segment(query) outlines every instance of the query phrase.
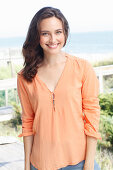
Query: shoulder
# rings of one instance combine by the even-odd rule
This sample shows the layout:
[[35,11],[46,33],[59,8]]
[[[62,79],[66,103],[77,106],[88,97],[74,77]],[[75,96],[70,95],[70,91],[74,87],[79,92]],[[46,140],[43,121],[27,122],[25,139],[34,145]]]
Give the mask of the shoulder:
[[21,70],[17,73],[17,82],[21,83],[25,85],[29,84],[25,78],[24,79],[23,73],[23,69]]
[[21,69],[18,73],[17,71],[17,76],[22,76],[23,69]]
[[86,67],[87,69],[87,67],[91,67],[91,63],[87,60],[83,58],[78,57],[74,55],[67,54],[68,57],[72,63],[75,63],[73,64],[77,66],[78,64],[78,67],[82,67],[82,69]]
[[23,86],[26,90],[30,90],[34,89],[35,83],[35,81],[30,82],[25,79],[23,75],[23,69],[21,70],[17,73],[17,85],[19,86]]
[[17,81],[23,81],[24,79],[22,72],[23,70],[24,69],[20,70],[17,74]]

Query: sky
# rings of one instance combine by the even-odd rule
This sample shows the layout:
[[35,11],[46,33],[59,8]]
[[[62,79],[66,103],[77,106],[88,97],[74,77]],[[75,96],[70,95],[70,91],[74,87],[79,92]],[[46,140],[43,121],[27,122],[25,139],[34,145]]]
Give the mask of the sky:
[[55,7],[60,9],[67,19],[69,23],[70,28],[70,32],[82,32],[103,31],[113,31],[113,0],[0,0],[0,38],[7,37],[13,37],[26,36],[29,25],[31,20],[37,11],[41,8],[46,6],[50,6]]

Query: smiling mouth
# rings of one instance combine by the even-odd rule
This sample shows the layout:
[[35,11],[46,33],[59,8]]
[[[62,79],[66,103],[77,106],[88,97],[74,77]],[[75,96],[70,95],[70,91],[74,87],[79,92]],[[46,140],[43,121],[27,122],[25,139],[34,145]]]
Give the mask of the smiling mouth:
[[47,44],[48,47],[52,49],[54,49],[58,47],[59,43],[57,44]]

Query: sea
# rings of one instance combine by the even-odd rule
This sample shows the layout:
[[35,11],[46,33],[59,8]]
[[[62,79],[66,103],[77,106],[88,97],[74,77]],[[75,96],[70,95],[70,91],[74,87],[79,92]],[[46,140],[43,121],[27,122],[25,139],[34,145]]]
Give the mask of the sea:
[[[67,43],[64,49],[66,52],[73,53],[94,53],[92,54],[97,53],[113,53],[113,31],[106,31],[102,32],[93,32],[75,33],[70,33],[68,38]],[[0,49],[7,48],[22,48],[22,46],[25,40],[25,37],[12,37],[8,38],[0,38]]]
[[[63,49],[65,52],[76,56],[82,58],[84,58],[88,60],[93,63],[94,62],[98,62],[104,60],[113,60],[113,31],[105,31],[103,32],[93,32],[75,33],[70,33],[65,47]],[[21,52],[22,46],[25,40],[25,37],[12,37],[8,38],[0,38],[0,59],[2,59],[2,60],[9,56],[10,57],[13,53],[13,55],[15,58],[16,59],[15,62],[20,62],[16,60],[20,55],[22,59]],[[22,61],[23,63],[23,60]]]
[[67,45],[66,47],[69,52],[74,53],[74,52],[77,53],[90,53],[94,54],[95,53],[113,53],[113,31],[108,31],[110,32],[105,31],[107,32],[94,32],[80,33],[76,33],[70,34],[70,35],[68,39]]

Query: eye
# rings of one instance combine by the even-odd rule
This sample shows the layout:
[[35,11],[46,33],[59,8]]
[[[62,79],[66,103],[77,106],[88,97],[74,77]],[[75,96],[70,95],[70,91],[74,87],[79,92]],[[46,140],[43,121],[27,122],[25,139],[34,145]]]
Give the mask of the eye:
[[61,31],[57,31],[56,34],[61,34],[63,32]]
[[48,36],[49,34],[45,32],[40,34],[43,36]]

